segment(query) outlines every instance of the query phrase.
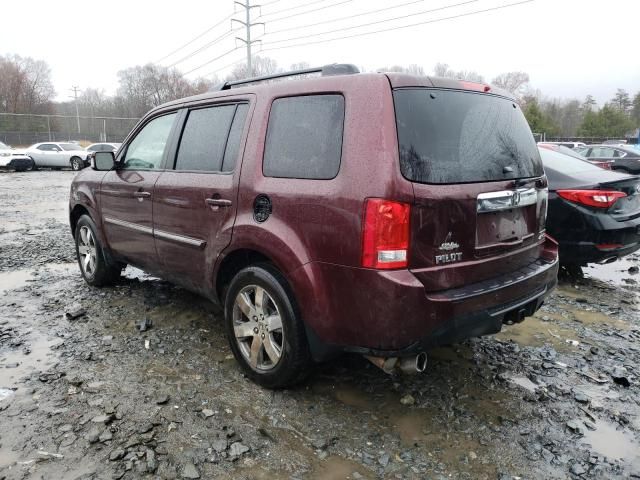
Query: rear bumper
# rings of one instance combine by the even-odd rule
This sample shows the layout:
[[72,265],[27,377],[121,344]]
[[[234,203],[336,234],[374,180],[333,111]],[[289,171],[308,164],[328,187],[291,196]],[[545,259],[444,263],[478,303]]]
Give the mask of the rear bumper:
[[12,170],[19,169],[17,170],[30,168],[32,164],[32,160],[28,157],[20,157],[18,158],[13,158],[5,165],[0,167],[0,169],[10,169]]
[[584,265],[588,263],[603,262],[623,257],[640,249],[640,218],[623,223],[622,228],[602,230],[592,230],[573,238],[581,238],[577,241],[560,239],[560,259],[562,263]]
[[[407,269],[387,272],[317,263],[307,264],[294,273],[291,279],[299,301],[314,356],[319,359],[336,350],[384,356],[401,356],[408,355],[441,345],[459,342],[468,338],[499,332],[504,321],[512,316],[516,321],[535,312],[557,283],[558,261],[555,253],[548,261],[540,259],[513,272],[459,288],[436,292],[426,292],[422,283]],[[302,273],[319,287],[309,296],[299,290]]]

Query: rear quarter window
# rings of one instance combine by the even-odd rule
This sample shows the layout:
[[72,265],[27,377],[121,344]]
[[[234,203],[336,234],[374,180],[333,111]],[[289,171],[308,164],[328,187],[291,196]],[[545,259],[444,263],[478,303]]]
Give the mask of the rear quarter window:
[[344,98],[340,95],[326,94],[274,99],[270,113],[267,131],[263,164],[263,175],[271,177],[310,179],[330,179],[336,176],[340,167],[344,119]]
[[530,129],[519,107],[511,100],[492,95],[465,91],[416,88],[394,90],[393,94],[395,107],[401,171],[408,180],[423,183],[468,183],[540,176],[544,173],[537,147]]

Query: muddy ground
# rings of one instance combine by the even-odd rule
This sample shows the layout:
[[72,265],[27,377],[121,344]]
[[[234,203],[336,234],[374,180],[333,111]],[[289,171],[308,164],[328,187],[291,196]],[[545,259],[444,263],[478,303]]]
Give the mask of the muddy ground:
[[116,287],[97,289],[85,285],[77,271],[65,208],[73,172],[0,173],[0,479],[218,478],[273,479],[451,478],[488,479],[543,478],[640,478],[640,290],[636,281],[639,256],[611,265],[588,268],[585,280],[564,281],[537,315],[494,336],[431,352],[427,371],[419,376],[394,379],[358,356],[347,356],[319,367],[307,382],[293,390],[274,392],[261,389],[243,377],[224,339],[219,309],[197,296],[131,268]]

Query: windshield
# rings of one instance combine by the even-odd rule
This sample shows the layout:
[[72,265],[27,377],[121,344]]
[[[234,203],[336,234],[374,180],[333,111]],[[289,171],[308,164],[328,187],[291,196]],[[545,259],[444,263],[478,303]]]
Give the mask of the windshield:
[[11,148],[2,142],[0,142],[0,149],[8,149]]
[[541,147],[539,148],[543,164],[545,169],[549,168],[559,173],[567,175],[573,175],[577,173],[587,172],[602,173],[603,169],[585,160],[579,159]]
[[472,92],[416,88],[394,90],[394,95],[401,167],[402,173],[408,180],[423,183],[460,183],[489,181],[540,176],[543,172],[538,150],[528,125],[520,109],[513,101],[500,97]]
[[81,148],[78,144],[68,143],[62,143],[58,144],[62,149],[66,151],[81,150]]

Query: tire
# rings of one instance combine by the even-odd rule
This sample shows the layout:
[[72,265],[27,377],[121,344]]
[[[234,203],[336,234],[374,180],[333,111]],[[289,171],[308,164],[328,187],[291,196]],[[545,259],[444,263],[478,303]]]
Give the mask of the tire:
[[286,281],[280,272],[270,264],[259,264],[242,269],[232,280],[226,293],[224,313],[225,329],[230,346],[236,359],[248,377],[257,384],[270,389],[278,389],[288,387],[300,382],[309,374],[312,363],[304,326],[300,318],[295,300]]
[[105,252],[96,234],[97,229],[92,219],[87,215],[82,215],[78,220],[75,231],[75,244],[76,254],[80,270],[84,279],[89,285],[98,287],[113,284],[119,277],[123,268],[122,264],[113,261]]
[[35,161],[35,160],[32,159],[32,162],[31,171],[38,171],[38,167]]
[[72,157],[70,160],[70,164],[73,171],[78,171],[82,170],[83,166],[83,162],[81,158],[77,157]]

